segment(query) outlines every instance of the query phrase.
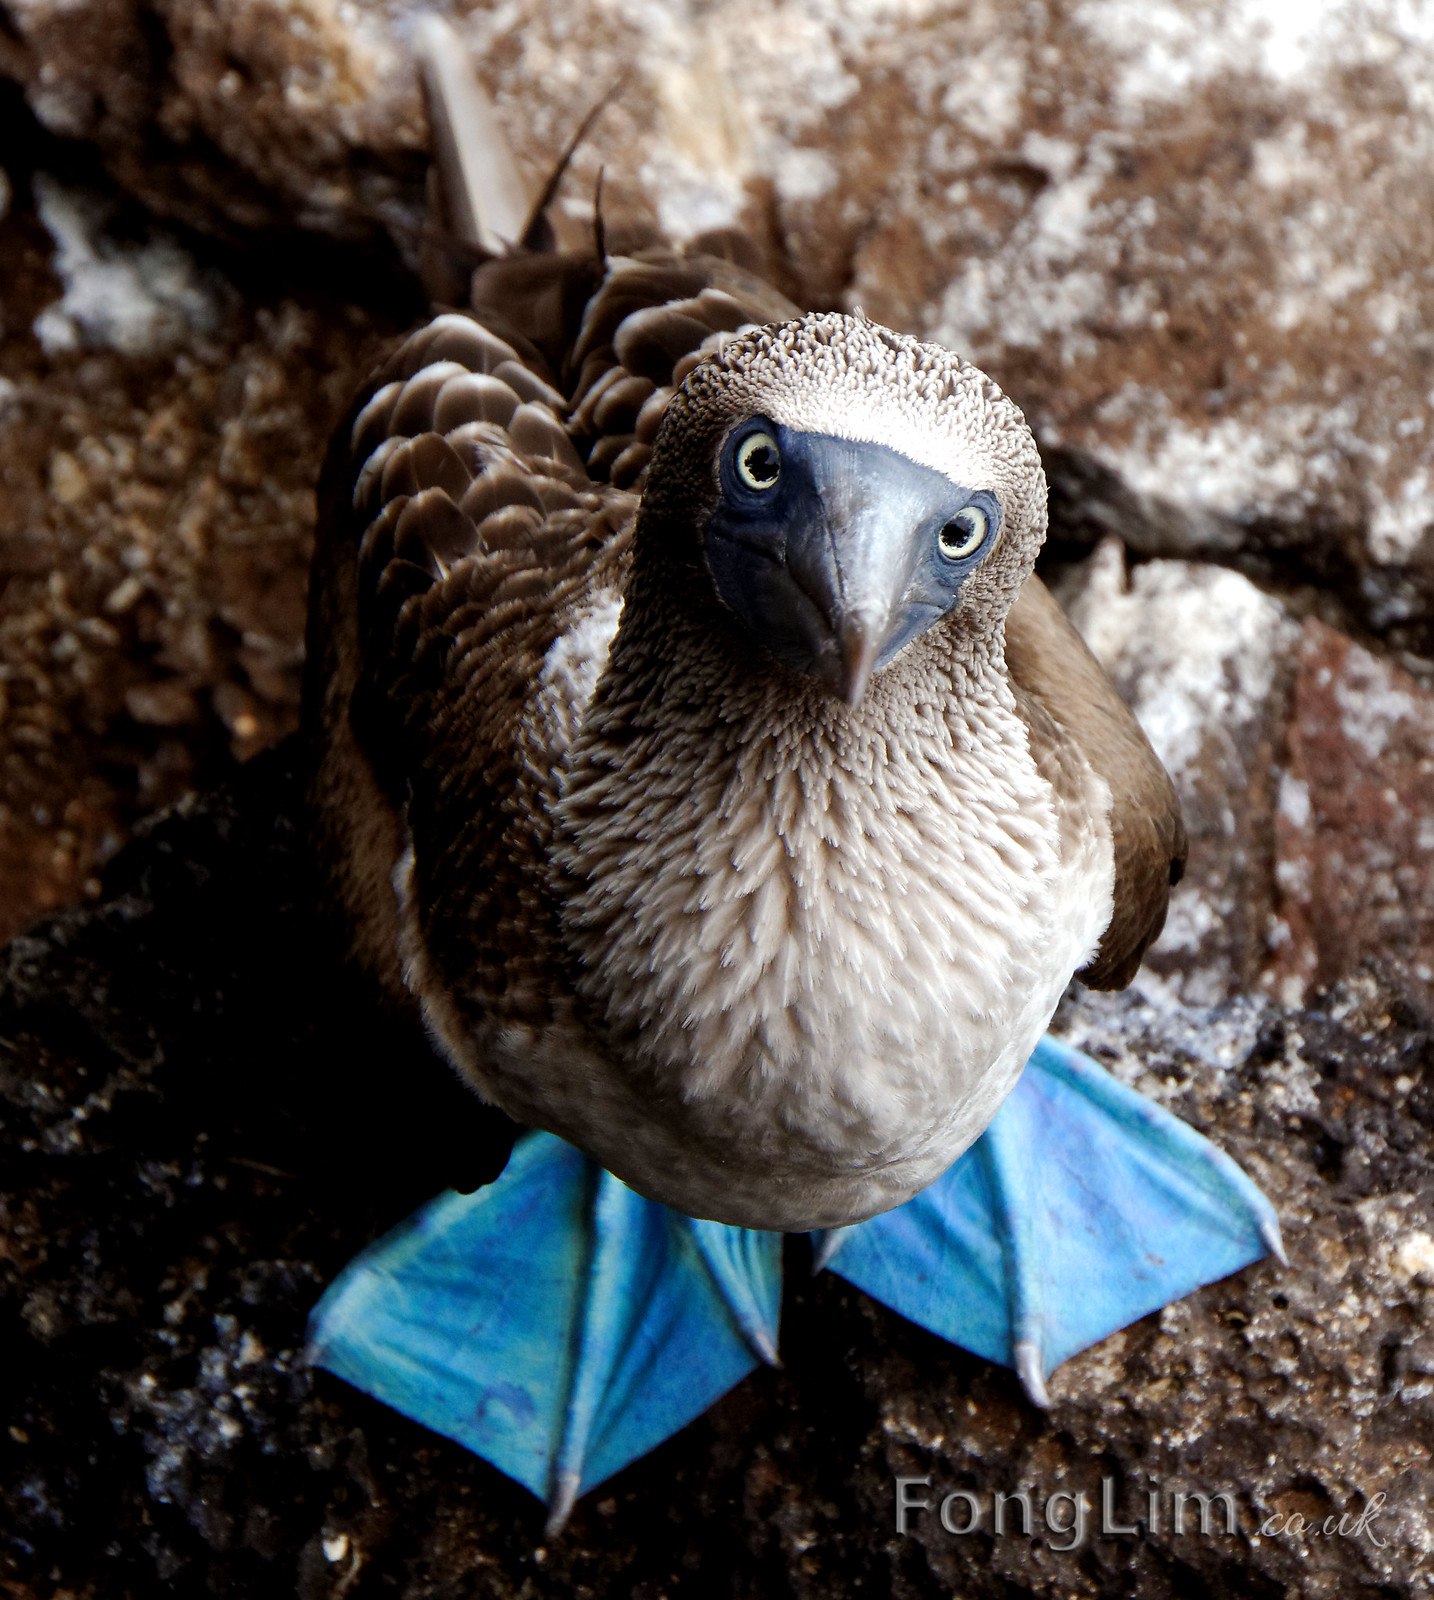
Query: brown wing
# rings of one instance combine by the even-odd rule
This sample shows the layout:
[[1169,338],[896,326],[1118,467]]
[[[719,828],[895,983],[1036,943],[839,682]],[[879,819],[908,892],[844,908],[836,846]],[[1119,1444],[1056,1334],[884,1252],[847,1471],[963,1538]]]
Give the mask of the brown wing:
[[550,648],[624,581],[631,529],[655,431],[673,387],[709,342],[738,327],[792,313],[788,302],[726,260],[653,251],[604,263],[561,254],[495,259],[473,274],[474,314],[445,313],[407,339],[373,379],[326,468],[311,607],[307,720],[320,755],[312,786],[320,852],[358,954],[400,996],[391,872],[406,839],[412,839],[415,884],[430,952],[463,951],[452,987],[490,1000],[503,995],[506,1013],[540,1021],[546,923],[541,891],[547,812],[541,793],[574,723],[538,691]]
[[1033,577],[1022,591],[1007,620],[1006,653],[1012,679],[1020,692],[1037,757],[1059,790],[1074,781],[1073,763],[1083,758],[1109,785],[1115,866],[1113,915],[1093,960],[1078,976],[1091,987],[1117,989],[1130,983],[1145,952],[1164,926],[1170,890],[1183,873],[1188,841],[1172,783],[1137,722],[1086,645],[1039,579]]
[[673,389],[723,334],[800,314],[794,304],[734,261],[706,253],[682,255],[670,250],[650,249],[610,260],[598,278],[583,278],[581,262],[571,256],[534,262],[515,256],[492,262],[474,274],[474,303],[493,325],[541,357],[567,395],[567,424],[594,480],[640,491],[659,422]]

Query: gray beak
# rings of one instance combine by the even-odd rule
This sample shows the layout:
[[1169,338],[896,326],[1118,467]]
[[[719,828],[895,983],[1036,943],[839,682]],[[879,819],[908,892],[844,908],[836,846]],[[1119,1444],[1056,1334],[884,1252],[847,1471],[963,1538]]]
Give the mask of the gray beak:
[[838,655],[837,671],[820,674],[828,687],[853,709],[860,703],[884,643],[883,632],[872,629],[863,616],[845,617],[835,630]]
[[947,516],[963,503],[963,494],[948,478],[881,445],[783,429],[781,481],[770,499],[720,506],[705,529],[706,557],[720,598],[772,656],[814,679],[850,708],[860,704],[874,676],[911,640],[951,608],[958,584],[937,569],[936,536]]
[[[927,508],[910,504],[910,495],[892,492],[892,484],[872,481],[868,462],[861,473],[830,471],[818,484],[820,517],[799,521],[789,528],[786,553],[788,575],[809,606],[791,620],[802,626],[809,654],[806,662],[792,661],[813,675],[851,708],[859,704],[895,633],[899,633],[914,562],[914,534]],[[822,460],[820,466],[846,466]]]

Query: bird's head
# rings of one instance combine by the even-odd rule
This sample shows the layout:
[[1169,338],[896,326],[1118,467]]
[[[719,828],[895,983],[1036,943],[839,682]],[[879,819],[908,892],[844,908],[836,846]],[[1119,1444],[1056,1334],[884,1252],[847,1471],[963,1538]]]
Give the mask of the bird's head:
[[696,559],[720,603],[771,656],[816,679],[853,706],[869,681],[920,635],[950,616],[974,637],[992,637],[1032,568],[1046,526],[1046,485],[1034,440],[1018,408],[985,375],[950,352],[858,318],[828,312],[735,335],[685,377],[667,409],[654,449],[644,504],[665,524],[696,532]]

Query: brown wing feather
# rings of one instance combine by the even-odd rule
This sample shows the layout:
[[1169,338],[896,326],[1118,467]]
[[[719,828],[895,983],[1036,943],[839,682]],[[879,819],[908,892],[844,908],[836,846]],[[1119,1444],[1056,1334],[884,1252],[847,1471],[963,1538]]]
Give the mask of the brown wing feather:
[[535,905],[547,812],[535,790],[557,758],[559,733],[532,710],[546,653],[602,591],[621,588],[636,497],[671,387],[711,339],[745,324],[792,315],[790,303],[730,260],[653,250],[603,263],[576,254],[500,258],[473,275],[473,314],[444,313],[403,341],[373,377],[326,467],[314,574],[306,712],[318,761],[310,788],[332,895],[359,957],[401,997],[391,872],[407,835],[415,840],[414,865],[431,950],[467,948],[466,969],[453,984],[476,995],[505,995],[507,1014],[532,1015],[542,985],[516,982],[515,959],[536,971],[545,960],[546,918]]
[[593,476],[639,492],[645,477],[657,424],[675,386],[723,333],[799,315],[798,310],[782,295],[733,262],[713,256],[684,257],[670,251],[653,250],[611,262],[609,274],[588,307],[568,363],[572,407],[570,425]]
[[1074,793],[1074,763],[1083,759],[1109,784],[1115,865],[1114,906],[1111,920],[1092,962],[1078,976],[1094,988],[1122,988],[1132,979],[1145,952],[1164,926],[1170,890],[1183,873],[1187,844],[1179,803],[1169,778],[1137,722],[1086,645],[1039,579],[1029,580],[1006,621],[1006,659],[1022,702],[1035,753],[1059,793]]

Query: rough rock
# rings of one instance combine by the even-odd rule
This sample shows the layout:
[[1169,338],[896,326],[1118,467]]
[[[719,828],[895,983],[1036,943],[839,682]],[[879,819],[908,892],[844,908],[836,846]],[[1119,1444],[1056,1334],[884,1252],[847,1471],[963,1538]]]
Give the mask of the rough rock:
[[1157,559],[1126,570],[1121,548],[1110,540],[1062,586],[1070,614],[1140,720],[1179,792],[1191,841],[1187,874],[1172,898],[1166,929],[1148,960],[1148,970],[1163,975],[1187,1002],[1207,1005],[1255,986],[1266,966],[1274,893],[1274,814],[1297,626],[1282,605],[1233,570],[1207,565]]
[[[1366,979],[1297,1011],[1260,999],[1200,1010],[1134,996],[1075,1000],[1060,1025],[1131,1082],[1221,1139],[1277,1200],[1292,1261],[1287,1271],[1266,1262],[1138,1324],[1060,1369],[1049,1415],[1028,1407],[1011,1374],[954,1351],[830,1278],[808,1279],[799,1243],[789,1251],[783,1370],[755,1375],[697,1424],[581,1502],[567,1533],[544,1545],[538,1504],[487,1466],[302,1364],[305,1312],[345,1257],[444,1180],[443,1129],[474,1126],[423,1045],[349,991],[308,923],[293,779],[282,756],[250,765],[238,790],[163,818],[109,868],[104,902],[59,918],[11,945],[0,974],[0,1327],[11,1394],[0,1449],[0,1577],[20,1593],[398,1595],[635,1594],[982,1596],[1411,1596],[1428,1591],[1434,1421],[1434,1191],[1426,1155],[1433,1119],[1428,1018]],[[930,1477],[933,1506],[957,1489],[975,1494],[982,1525],[966,1537],[945,1532],[934,1510],[895,1531],[896,1476]],[[1026,1490],[1038,1514],[1031,1537],[993,1533],[992,1493]],[[1193,1499],[1176,1533],[1173,1496],[1227,1492],[1235,1511],[1202,1536]],[[1138,1533],[1100,1532],[1102,1478],[1123,1526],[1146,1518],[1155,1492],[1158,1524]],[[1365,1532],[1320,1537],[1311,1527],[1374,1504]],[[1071,1506],[1060,1493],[1086,1495],[1085,1538],[1065,1551]]]
[[1321,0],[1296,8],[1247,0],[1043,0],[1019,7],[994,0],[787,0],[764,8],[759,28],[743,4],[419,4],[405,0],[9,0],[0,58],[48,129],[93,143],[121,183],[156,209],[228,235],[309,227],[353,236],[385,224],[410,252],[420,213],[423,112],[409,64],[411,27],[420,8],[455,13],[493,86],[522,163],[537,177],[598,93],[619,81],[623,91],[574,167],[570,204],[582,212],[604,164],[610,205],[644,209],[677,235],[739,220],[767,235],[792,282],[816,302],[861,303],[874,316],[942,338],[991,368],[1027,407],[1053,456],[1070,539],[1112,528],[1147,554],[1238,555],[1256,567],[1338,583],[1349,614],[1434,653],[1434,488],[1427,426],[1434,327],[1434,140],[1428,117],[1434,34],[1425,12],[1400,0]]
[[1273,969],[1283,997],[1298,1004],[1314,986],[1350,970],[1355,962],[1381,962],[1398,972],[1427,1003],[1434,998],[1434,696],[1398,665],[1378,657],[1316,620],[1306,623],[1297,655],[1288,763],[1280,777],[1277,822],[1278,939]]
[[322,228],[351,237],[386,220],[395,227],[416,224],[427,129],[393,21],[405,7],[357,5],[336,0],[8,0],[0,33],[0,70],[24,85],[34,113],[49,132],[95,145],[120,183],[159,212],[214,232]]
[[1313,990],[1372,964],[1426,1004],[1434,997],[1434,887],[1428,866],[1434,833],[1434,693],[1420,676],[1312,616],[1300,620],[1288,606],[1227,567],[1159,559],[1128,566],[1120,546],[1107,540],[1092,559],[1064,573],[1058,589],[1070,613],[1138,716],[1177,785],[1191,836],[1190,865],[1172,900],[1166,930],[1147,959],[1147,986],[1155,979],[1186,1003],[1206,1005],[1257,989],[1275,992],[1288,1004],[1304,1004]]
[[0,223],[0,576],[0,937],[96,886],[93,869],[116,849],[136,820],[289,731],[296,719],[314,479],[333,423],[390,319],[307,292],[302,280],[283,290],[232,278],[108,196],[46,173],[12,169],[16,193]]

